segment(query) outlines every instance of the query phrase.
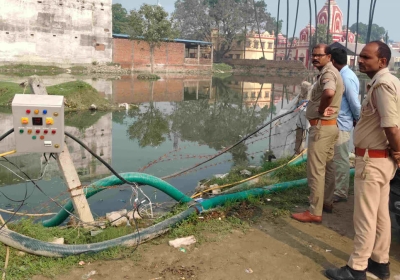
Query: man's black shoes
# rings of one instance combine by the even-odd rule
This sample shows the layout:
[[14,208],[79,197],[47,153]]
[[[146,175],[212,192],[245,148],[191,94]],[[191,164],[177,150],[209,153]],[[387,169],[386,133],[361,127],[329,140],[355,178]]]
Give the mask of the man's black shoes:
[[371,259],[368,259],[368,264],[367,271],[376,276],[380,279],[384,279],[385,280],[390,278],[390,273],[389,264],[391,263],[380,263],[376,262]]
[[366,274],[366,270],[358,271],[360,270],[355,270],[346,265],[346,266],[340,268],[330,269],[325,270],[325,274],[329,279],[334,280],[367,280]]

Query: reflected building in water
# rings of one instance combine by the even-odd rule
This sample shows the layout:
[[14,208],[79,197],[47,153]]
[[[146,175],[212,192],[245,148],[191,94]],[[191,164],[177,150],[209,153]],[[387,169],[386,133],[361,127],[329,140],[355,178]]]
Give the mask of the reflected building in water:
[[187,76],[183,77],[179,75],[168,75],[168,77],[165,76],[156,81],[141,80],[131,76],[123,76],[121,79],[112,81],[113,97],[113,101],[117,103],[139,104],[151,101],[156,102],[177,102],[187,100],[209,98],[212,93],[212,80],[211,76]]

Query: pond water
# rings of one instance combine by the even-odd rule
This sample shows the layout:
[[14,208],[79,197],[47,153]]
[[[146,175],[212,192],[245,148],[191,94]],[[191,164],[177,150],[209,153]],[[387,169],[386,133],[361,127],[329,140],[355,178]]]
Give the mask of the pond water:
[[[66,114],[66,130],[81,140],[106,161],[118,172],[142,172],[161,177],[176,173],[203,161],[235,143],[267,122],[272,118],[296,106],[299,101],[295,98],[300,92],[301,78],[265,77],[261,78],[235,76],[223,79],[204,76],[165,76],[157,82],[140,81],[131,76],[121,77],[114,79],[61,75],[54,77],[43,77],[44,84],[50,85],[77,79],[81,79],[91,84],[106,98],[121,105],[120,110],[115,112],[87,112]],[[44,157],[40,154],[15,154],[7,158],[33,178],[40,178],[36,182],[46,195],[42,193],[29,182],[23,182],[26,178],[16,167],[4,161],[0,161],[0,184],[1,188],[0,205],[2,209],[16,210],[20,203],[9,200],[23,200],[26,191],[29,196],[20,211],[28,211],[32,213],[56,212],[60,209],[49,197],[64,205],[69,196],[55,160],[51,158],[46,166]],[[295,143],[295,129],[299,113],[295,113],[263,129],[253,137],[213,160],[190,171],[166,180],[171,184],[185,193],[192,193],[200,180],[228,172],[234,166],[260,166],[271,151],[277,158],[294,155]],[[66,142],[83,185],[87,185],[112,173],[75,142],[67,137]],[[131,188],[127,185],[103,191],[89,199],[90,207],[94,215],[103,215],[107,212],[129,207],[132,194]],[[149,187],[143,188],[154,204],[171,201],[166,195]],[[13,126],[10,112],[2,112],[0,116],[0,120],[3,125],[0,129],[1,134]],[[12,135],[0,143],[0,151],[7,151],[13,149],[14,141]],[[0,80],[22,82],[24,78],[0,76]],[[8,170],[10,169],[18,174],[22,179]],[[365,82],[360,87],[365,90]]]

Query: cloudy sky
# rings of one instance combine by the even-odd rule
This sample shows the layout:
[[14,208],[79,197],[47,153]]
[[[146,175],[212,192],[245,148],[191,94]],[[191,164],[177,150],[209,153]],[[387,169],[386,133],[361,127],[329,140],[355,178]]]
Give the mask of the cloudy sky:
[[[383,27],[389,31],[389,38],[400,42],[400,28],[398,28],[398,18],[400,15],[400,1],[396,0],[378,0],[376,6],[374,20],[375,23]],[[157,0],[113,0],[113,3],[120,3],[129,11],[133,9],[138,9],[143,3],[152,4],[157,4]],[[297,36],[302,28],[307,25],[309,18],[308,5],[308,1],[299,1],[303,3],[299,10],[298,29],[296,32]],[[370,1],[366,0],[360,0],[360,22],[367,23],[368,20]],[[289,25],[289,34],[293,34],[293,30],[297,0],[289,0],[289,4],[291,8],[291,13]],[[276,17],[277,11],[277,0],[264,0],[267,4],[267,9],[272,15]],[[175,0],[158,0],[161,5],[170,13],[174,11],[174,6]],[[356,22],[356,0],[351,0],[350,26]],[[336,0],[344,14],[344,24],[346,23],[347,9],[347,0]],[[283,0],[281,2],[281,14],[286,20],[286,5],[287,1]],[[317,0],[318,10],[320,10],[326,0]],[[285,22],[282,30],[286,30]]]

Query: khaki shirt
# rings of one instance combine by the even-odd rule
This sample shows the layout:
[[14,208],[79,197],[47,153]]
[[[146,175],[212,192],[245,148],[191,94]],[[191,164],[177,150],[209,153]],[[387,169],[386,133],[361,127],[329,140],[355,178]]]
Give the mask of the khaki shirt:
[[[322,68],[318,76],[315,84],[313,85],[311,97],[308,103],[306,112],[306,116],[308,120],[315,119],[322,119],[326,120],[337,119],[340,109],[344,87],[342,78],[339,72],[333,65],[330,61],[329,63]],[[334,90],[335,94],[330,105],[329,106],[335,109],[335,113],[330,116],[325,117],[318,113],[318,109],[320,105],[321,98],[324,90],[328,90],[326,89]]]
[[374,149],[383,150],[388,148],[388,141],[383,128],[390,127],[400,127],[400,80],[391,74],[387,68],[384,68],[377,73],[367,85],[368,91],[366,96],[362,103],[361,116],[359,121],[356,126],[354,133],[354,143],[355,147],[367,149]]

